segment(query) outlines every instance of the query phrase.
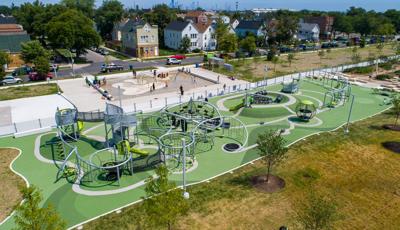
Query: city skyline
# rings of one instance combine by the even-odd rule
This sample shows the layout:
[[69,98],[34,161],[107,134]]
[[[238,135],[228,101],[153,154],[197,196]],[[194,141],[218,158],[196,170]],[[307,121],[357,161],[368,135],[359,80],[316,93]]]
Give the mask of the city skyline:
[[[388,9],[400,9],[400,4],[395,0],[383,0],[379,1],[373,0],[356,0],[352,1],[344,0],[338,0],[329,2],[320,0],[319,1],[307,0],[271,0],[267,1],[263,0],[238,0],[238,4],[239,10],[242,10],[256,8],[266,8],[289,9],[299,10],[306,9],[311,10],[334,11],[344,11],[352,6],[365,8],[367,10],[384,11]],[[190,9],[199,6],[208,10],[210,9],[215,10],[235,10],[235,0],[225,0],[216,2],[209,0],[175,0],[176,4],[180,5],[184,9]],[[164,3],[169,5],[171,1],[169,0],[148,0],[144,2],[140,0],[120,0],[126,8],[134,8],[136,4],[141,8],[149,8],[156,4],[160,4]],[[11,1],[8,1],[8,5],[14,4],[19,5],[26,2],[32,2],[35,0],[15,0]],[[43,3],[56,3],[60,0],[42,0]],[[100,0],[96,0],[96,5],[99,6],[103,2]]]

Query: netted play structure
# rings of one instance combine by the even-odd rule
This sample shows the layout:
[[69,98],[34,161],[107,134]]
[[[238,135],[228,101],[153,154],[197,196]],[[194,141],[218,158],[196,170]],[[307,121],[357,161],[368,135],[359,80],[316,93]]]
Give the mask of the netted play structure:
[[[133,113],[127,113],[119,106],[112,104],[107,104],[102,116],[98,115],[96,118],[102,117],[104,122],[105,136],[101,147],[95,151],[88,153],[79,149],[79,142],[86,138],[81,133],[83,126],[80,122],[77,109],[58,110],[55,116],[57,124],[58,136],[64,149],[63,161],[56,162],[59,168],[57,178],[68,177],[73,182],[81,185],[94,186],[101,186],[116,182],[119,186],[127,182],[121,182],[121,178],[126,175],[133,175],[138,172],[149,169],[160,163],[165,163],[171,171],[182,171],[182,163],[184,162],[194,165],[196,155],[212,150],[216,146],[230,152],[237,152],[247,145],[248,135],[246,127],[239,119],[232,117],[224,117],[215,106],[205,101],[191,101],[166,107],[159,111],[151,114]],[[225,145],[232,146],[227,149]]]
[[283,82],[282,85],[283,87],[281,91],[284,93],[293,94],[298,92],[300,87],[300,79],[293,78],[290,82]]
[[273,93],[269,92],[266,90],[262,90],[254,93],[246,92],[243,102],[244,107],[251,107],[252,104],[259,105],[278,104],[282,102],[285,98],[285,96],[281,94]]
[[313,102],[308,100],[303,100],[299,103],[298,103],[295,110],[298,118],[303,121],[309,121],[316,115],[317,109]]
[[344,104],[349,98],[351,94],[351,86],[348,80],[348,78],[344,77],[338,75],[338,76],[335,77],[330,79],[330,82],[326,79],[323,80],[323,85],[328,86],[328,90],[325,94],[324,98],[323,105],[327,107],[333,107]]

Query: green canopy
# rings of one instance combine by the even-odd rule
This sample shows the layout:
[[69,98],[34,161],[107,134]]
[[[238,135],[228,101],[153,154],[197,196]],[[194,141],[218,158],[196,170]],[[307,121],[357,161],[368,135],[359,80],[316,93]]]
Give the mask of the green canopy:
[[303,100],[302,99],[301,104],[306,105],[314,105],[314,103],[312,101],[308,100]]

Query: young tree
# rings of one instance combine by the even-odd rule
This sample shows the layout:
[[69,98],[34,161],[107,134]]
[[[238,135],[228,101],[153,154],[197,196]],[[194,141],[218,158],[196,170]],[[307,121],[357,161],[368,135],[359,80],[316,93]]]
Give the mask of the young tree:
[[92,19],[94,16],[94,14],[95,0],[62,0],[61,3],[63,5],[69,8],[70,9],[74,9],[79,11],[89,18]]
[[289,66],[291,66],[293,59],[294,61],[295,55],[294,53],[289,53],[287,57],[288,63],[289,61]]
[[0,50],[0,81],[5,75],[6,67],[11,61],[9,54],[5,52]]
[[238,44],[237,37],[235,34],[228,34],[224,36],[222,40],[219,41],[218,49],[226,53],[229,52],[236,52],[238,48]]
[[278,62],[279,64],[279,57],[277,56],[273,56],[271,60],[271,61],[274,65],[274,67],[273,71],[276,72],[276,66]]
[[16,208],[16,213],[14,219],[18,229],[25,230],[25,229],[40,230],[61,230],[66,228],[66,224],[61,218],[54,208],[50,205],[43,207],[39,207],[42,197],[39,190],[34,186],[29,186],[31,187],[21,189],[24,201],[21,205]]
[[338,217],[336,204],[331,200],[323,196],[311,191],[306,198],[298,203],[296,209],[296,218],[298,222],[302,225],[303,229],[308,230],[320,230],[333,229],[334,224]]
[[111,33],[113,29],[115,24],[121,21],[124,12],[123,5],[117,0],[105,0],[107,1],[103,1],[102,6],[98,8],[95,14],[95,20],[98,29],[102,38],[106,40],[110,40],[111,38]]
[[70,9],[72,10],[68,10],[54,18],[49,22],[47,26],[48,36],[48,40],[53,48],[62,48],[72,50],[76,50],[77,57],[86,52],[85,49],[92,47],[97,47],[100,43],[101,38],[100,37],[93,27],[94,24],[92,20],[88,18],[79,11]]
[[188,52],[190,47],[191,47],[191,40],[186,36],[183,38],[182,38],[180,46],[180,50],[184,53],[187,53]]
[[392,108],[396,117],[394,125],[395,128],[397,126],[400,115],[400,95],[395,95],[394,97],[393,95],[392,102],[393,108]]
[[256,40],[254,36],[247,36],[246,38],[240,41],[240,47],[243,51],[251,53],[254,53],[256,49]]
[[290,15],[281,14],[278,18],[279,23],[277,24],[276,31],[276,41],[280,44],[287,44],[291,42],[295,34],[297,33],[298,29],[298,20],[294,17]]
[[49,71],[49,59],[45,57],[37,57],[33,62],[35,66],[35,71],[40,75],[46,75]]
[[266,182],[268,183],[270,175],[271,169],[285,159],[288,149],[285,147],[286,141],[283,137],[274,130],[271,130],[259,135],[257,141],[258,154],[262,157],[265,162],[267,166],[267,173]]
[[217,42],[217,50],[222,50],[221,45],[223,45],[223,40],[225,40],[230,33],[229,32],[229,25],[224,23],[222,19],[220,18],[218,18],[216,23],[215,30],[215,34]]
[[320,59],[320,63],[322,63],[322,60],[325,55],[325,51],[324,50],[320,50],[318,53],[318,55]]
[[383,42],[379,41],[379,42],[376,46],[377,51],[378,49],[378,54],[379,58],[381,58],[383,54],[383,50],[385,45]]
[[36,58],[40,57],[44,57],[48,59],[49,59],[51,55],[49,51],[44,48],[39,41],[35,40],[27,42],[21,44],[21,56],[25,63],[33,63]]
[[156,170],[156,174],[158,178],[150,177],[145,189],[146,194],[146,198],[143,204],[145,208],[146,215],[145,217],[149,225],[154,225],[157,227],[168,227],[168,229],[172,229],[173,226],[176,222],[178,217],[183,215],[187,213],[189,207],[187,202],[184,198],[181,189],[175,189],[176,184],[168,181],[168,170],[165,165],[160,165]]
[[358,49],[357,47],[353,47],[352,50],[352,56],[351,58],[353,63],[357,63],[360,62],[361,58],[359,52],[358,54]]

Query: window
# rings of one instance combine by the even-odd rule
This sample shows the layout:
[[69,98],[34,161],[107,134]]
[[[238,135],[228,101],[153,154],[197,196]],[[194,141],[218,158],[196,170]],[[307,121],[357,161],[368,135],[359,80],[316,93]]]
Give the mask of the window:
[[195,39],[197,38],[197,34],[190,34],[190,38]]
[[213,39],[215,39],[216,35],[215,37],[215,34],[212,34],[211,37]]

